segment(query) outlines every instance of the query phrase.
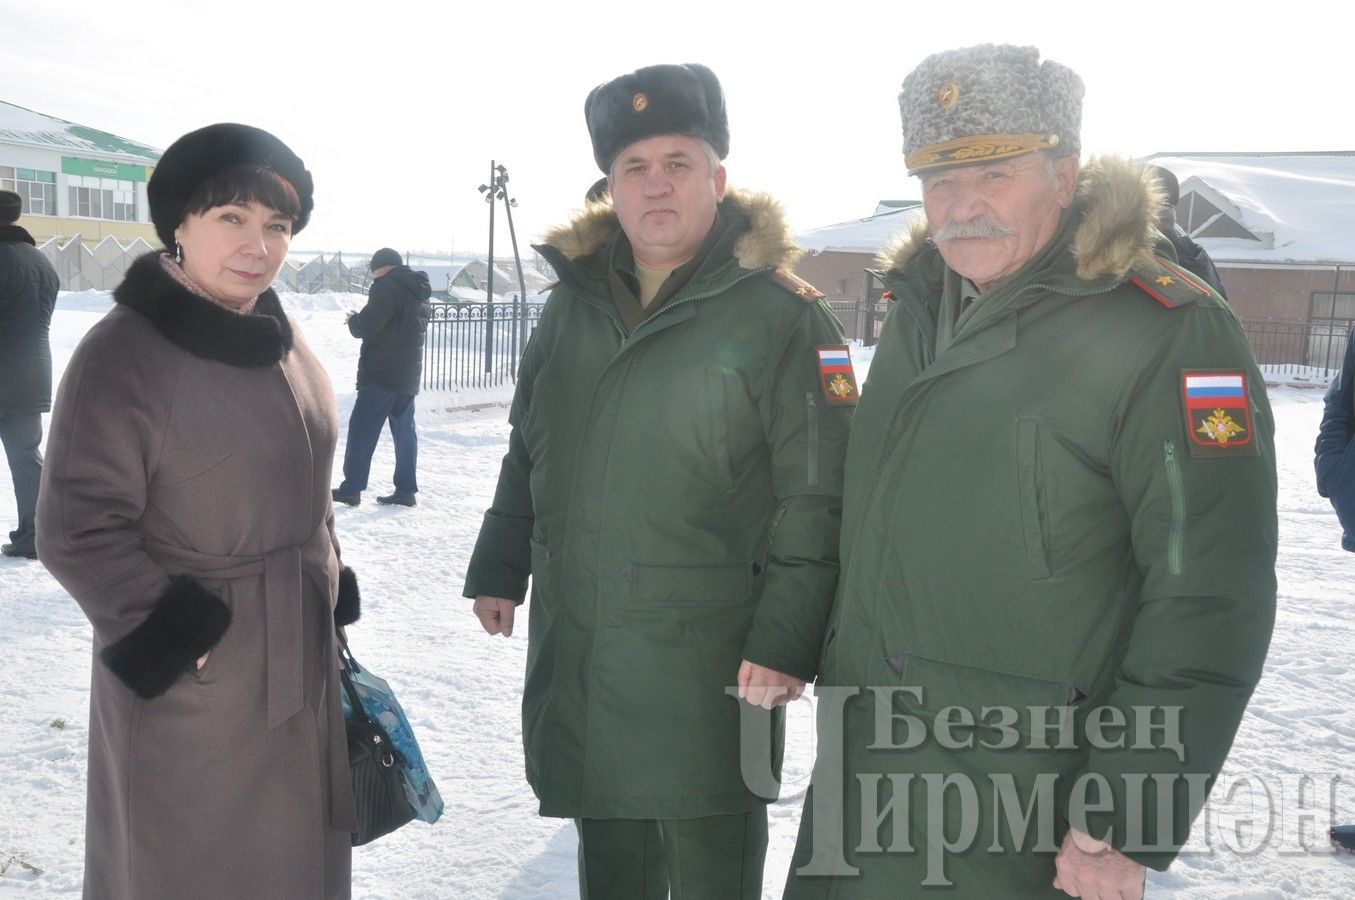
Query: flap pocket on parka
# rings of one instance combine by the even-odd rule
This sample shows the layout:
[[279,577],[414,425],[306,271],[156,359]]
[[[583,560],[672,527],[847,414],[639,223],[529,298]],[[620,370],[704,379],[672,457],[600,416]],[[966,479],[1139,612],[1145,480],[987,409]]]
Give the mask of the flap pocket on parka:
[[530,555],[532,590],[534,596],[548,594],[552,582],[551,571],[553,567],[553,552],[547,544],[533,537],[530,541]]
[[[1037,678],[933,659],[906,652],[886,656],[885,663],[898,676],[900,685],[920,690],[921,699],[912,691],[903,703],[916,712],[934,714],[948,707],[961,707],[970,711],[975,723],[992,725],[1000,720],[1028,737],[1031,733],[1032,708],[1073,707],[1085,702],[1086,694],[1071,683]],[[1014,720],[1004,710],[1013,710],[1016,714]],[[1004,711],[985,714],[985,709]]]
[[1024,417],[1016,419],[1017,439],[1017,480],[1019,495],[1019,513],[1028,570],[1032,580],[1043,580],[1053,575],[1047,537],[1049,528],[1044,465],[1040,443],[1040,419],[1031,417]]
[[632,596],[636,603],[644,605],[687,606],[726,606],[743,604],[751,594],[755,576],[752,564],[737,564],[710,566],[637,565],[634,569]]

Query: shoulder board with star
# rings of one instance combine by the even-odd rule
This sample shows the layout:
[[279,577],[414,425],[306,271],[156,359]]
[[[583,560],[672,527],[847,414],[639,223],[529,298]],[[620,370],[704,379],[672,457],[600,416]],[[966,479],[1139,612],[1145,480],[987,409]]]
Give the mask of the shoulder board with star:
[[769,275],[773,282],[805,301],[809,303],[815,303],[825,298],[824,294],[808,282],[793,273],[778,269]]
[[1160,256],[1155,256],[1150,263],[1131,269],[1127,278],[1130,282],[1167,309],[1171,309],[1210,298],[1214,293],[1199,278],[1181,267]]

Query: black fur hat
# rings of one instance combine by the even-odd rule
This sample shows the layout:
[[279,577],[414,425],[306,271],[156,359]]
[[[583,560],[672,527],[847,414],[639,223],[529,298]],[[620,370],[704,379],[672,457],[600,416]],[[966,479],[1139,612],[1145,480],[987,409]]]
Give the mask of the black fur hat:
[[724,96],[718,80],[710,69],[700,64],[663,64],[643,68],[593,88],[585,103],[585,115],[597,163],[603,172],[609,173],[613,161],[624,148],[637,141],[661,135],[674,134],[693,136],[708,141],[722,160],[728,155],[729,131]]
[[401,265],[405,262],[398,252],[391,248],[387,247],[383,247],[374,253],[370,260],[369,267],[370,272],[385,266],[396,266]]
[[7,225],[17,221],[21,214],[22,208],[22,199],[19,194],[8,190],[0,190],[0,225]]
[[1176,207],[1179,202],[1179,182],[1175,174],[1167,169],[1155,165],[1150,167],[1151,172],[1158,180],[1164,193],[1167,206]]
[[313,181],[302,160],[280,140],[264,130],[243,124],[218,123],[193,131],[178,138],[162,155],[154,170],[147,186],[150,213],[157,233],[166,248],[175,245],[174,233],[185,217],[185,207],[199,185],[215,174],[240,166],[268,166],[291,184],[298,194],[301,210],[291,232],[298,233],[307,223],[313,208]]

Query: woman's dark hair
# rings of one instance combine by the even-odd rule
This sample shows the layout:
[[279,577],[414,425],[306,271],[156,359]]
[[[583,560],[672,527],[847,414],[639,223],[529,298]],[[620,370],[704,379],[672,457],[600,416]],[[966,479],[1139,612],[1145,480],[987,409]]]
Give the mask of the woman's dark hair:
[[221,171],[206,179],[194,190],[184,209],[184,217],[205,212],[219,206],[256,202],[280,213],[295,223],[301,213],[301,201],[294,186],[274,170],[266,166],[238,166]]

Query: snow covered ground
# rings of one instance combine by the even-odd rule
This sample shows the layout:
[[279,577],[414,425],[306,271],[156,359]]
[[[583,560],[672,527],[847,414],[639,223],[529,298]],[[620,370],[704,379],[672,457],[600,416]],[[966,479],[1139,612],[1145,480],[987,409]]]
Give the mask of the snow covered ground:
[[[450,412],[445,407],[508,399],[504,389],[468,395],[426,394],[419,399],[421,505],[414,509],[380,507],[371,501],[394,467],[390,442],[382,439],[373,464],[373,487],[362,506],[337,511],[345,561],[356,569],[364,587],[364,620],[350,632],[355,654],[393,684],[412,720],[448,808],[437,826],[415,823],[354,853],[355,898],[574,898],[574,828],[566,821],[539,818],[522,774],[518,708],[526,646],[525,623],[510,640],[485,637],[459,594],[465,566],[508,439],[504,407]],[[1312,485],[1311,449],[1321,411],[1321,392],[1277,386],[1271,393],[1278,424],[1280,499],[1279,617],[1264,680],[1252,701],[1220,785],[1235,789],[1227,803],[1216,790],[1209,819],[1198,822],[1189,852],[1167,873],[1150,876],[1149,897],[1218,898],[1355,897],[1355,858],[1332,855],[1324,835],[1331,818],[1355,822],[1355,783],[1332,780],[1350,769],[1355,738],[1352,590],[1355,557],[1339,550],[1337,519]],[[75,894],[81,885],[90,631],[79,609],[35,562],[0,560],[0,896]],[[358,345],[343,328],[343,314],[364,300],[356,295],[284,295],[284,301],[335,380],[342,423],[351,411]],[[780,897],[813,753],[811,700],[804,699],[790,710],[785,799],[772,807],[765,897]],[[63,293],[53,325],[53,348],[58,377],[79,337],[111,304],[106,292]],[[14,509],[8,481],[0,477],[0,524],[12,528]]]

